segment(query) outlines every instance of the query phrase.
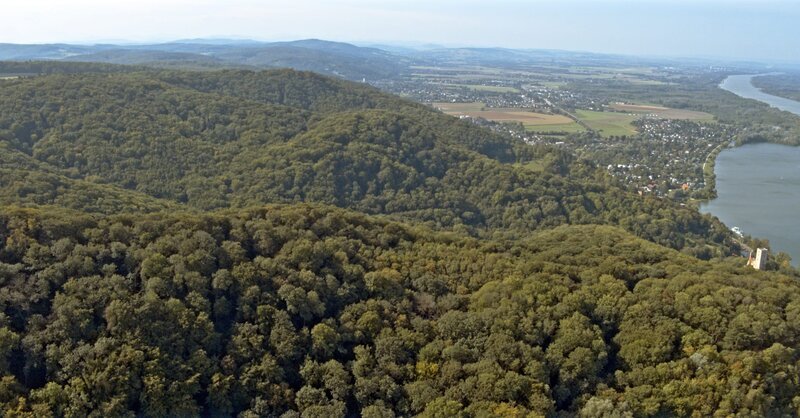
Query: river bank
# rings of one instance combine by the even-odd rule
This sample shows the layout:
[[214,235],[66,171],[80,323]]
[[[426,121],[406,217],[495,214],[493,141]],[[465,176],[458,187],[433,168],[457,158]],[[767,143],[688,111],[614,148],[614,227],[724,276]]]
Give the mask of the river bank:
[[712,214],[730,227],[739,227],[744,234],[769,239],[773,252],[786,252],[796,261],[800,261],[800,221],[797,217],[797,209],[800,205],[800,148],[768,143],[760,143],[725,149],[716,159],[717,197],[700,205],[699,209],[703,212]]
[[717,197],[715,168],[717,156],[724,150],[730,147],[731,143],[726,141],[713,149],[707,156],[703,165],[704,189],[708,191],[708,199],[704,199],[702,203]]
[[[795,208],[800,207],[800,148],[766,143],[752,144],[727,141],[714,149],[707,157],[703,167],[704,177],[712,199],[698,203],[698,209],[716,216],[730,227],[740,227],[747,235],[764,237],[770,240],[774,251],[785,251],[796,261],[800,261],[800,237],[800,224],[794,214]],[[745,98],[757,100],[779,109],[800,115],[800,102],[764,93],[752,85],[751,79],[759,75],[732,75],[723,80],[719,87]]]
[[[754,74],[732,75],[726,77],[718,86],[720,88],[743,98],[756,100],[774,107],[794,114],[800,116],[800,102],[766,93],[757,88],[752,83],[752,79],[757,77],[777,74],[781,73],[762,73],[760,74]],[[700,200],[699,204],[707,203],[717,197],[715,165],[716,167],[716,159],[723,150],[730,148],[742,146],[754,142],[736,142],[732,137],[731,140],[723,143],[714,148],[707,156],[702,167],[703,171],[705,187],[708,191],[709,198]],[[794,146],[786,143],[780,143],[781,145]]]
[[731,92],[743,98],[756,100],[767,104],[778,109],[796,114],[800,117],[800,102],[786,98],[769,94],[764,92],[756,87],[752,83],[752,79],[759,76],[769,75],[775,73],[768,73],[766,74],[738,75],[733,75],[729,76],[719,84],[720,88]]

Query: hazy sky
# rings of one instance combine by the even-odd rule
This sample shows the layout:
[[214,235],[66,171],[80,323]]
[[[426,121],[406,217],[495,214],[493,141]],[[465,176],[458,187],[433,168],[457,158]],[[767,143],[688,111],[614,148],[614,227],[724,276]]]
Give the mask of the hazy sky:
[[284,1],[226,0],[3,0],[0,10],[0,42],[18,43],[128,41],[147,42],[202,37],[238,37],[262,40],[283,40],[313,38],[357,42],[415,41],[454,45],[495,46],[576,50],[646,55],[729,57],[800,62],[800,0],[405,0],[288,0]]

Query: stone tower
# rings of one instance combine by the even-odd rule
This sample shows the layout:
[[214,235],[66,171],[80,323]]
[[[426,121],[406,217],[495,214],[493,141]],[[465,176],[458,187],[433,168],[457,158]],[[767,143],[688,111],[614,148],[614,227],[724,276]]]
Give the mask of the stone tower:
[[754,259],[751,252],[750,258],[748,261],[748,265],[753,267],[754,269],[761,270],[765,269],[768,255],[768,249],[764,248],[758,248]]

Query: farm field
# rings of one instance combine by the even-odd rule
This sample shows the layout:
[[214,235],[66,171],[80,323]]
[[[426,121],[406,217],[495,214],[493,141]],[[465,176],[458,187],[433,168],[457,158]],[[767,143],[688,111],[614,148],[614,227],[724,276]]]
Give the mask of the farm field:
[[583,128],[568,117],[563,115],[558,115],[538,113],[516,108],[486,108],[484,104],[479,102],[471,103],[433,103],[434,107],[448,114],[455,116],[462,116],[479,117],[498,122],[519,122],[523,124],[527,130],[538,132],[579,132],[584,130]]
[[567,133],[573,133],[584,132],[586,129],[576,122],[570,119],[570,123],[557,124],[535,125],[525,125],[525,128],[529,131],[544,134]]
[[611,136],[636,135],[635,127],[630,124],[641,116],[625,113],[611,112],[606,112],[583,110],[576,110],[575,115],[583,122],[591,128],[604,136]]
[[669,83],[657,80],[653,80],[636,78],[621,78],[630,83],[635,85],[654,86],[668,85]]
[[485,104],[480,102],[458,103],[439,102],[431,104],[433,107],[440,110],[445,113],[456,116],[466,115],[473,112],[481,112],[485,108]]
[[[586,131],[584,127],[565,115],[537,113],[518,108],[487,108],[484,103],[479,102],[459,103],[450,103],[442,102],[431,104],[436,108],[448,114],[455,116],[467,116],[501,122],[521,122],[527,130],[543,134],[550,133],[573,133]],[[604,136],[612,136],[635,135],[637,132],[632,122],[646,115],[652,115],[672,119],[682,119],[700,121],[713,121],[713,116],[707,113],[688,110],[669,108],[651,105],[619,104],[609,106],[618,112],[610,112],[583,110],[577,110],[573,113],[578,119],[592,129]]]
[[520,91],[514,87],[498,86],[487,85],[473,84],[466,84],[444,83],[436,83],[446,87],[465,88],[477,91],[483,91],[501,93],[516,93]]
[[615,103],[608,106],[615,110],[640,114],[648,114],[667,119],[678,119],[700,121],[714,121],[713,115],[705,112],[695,111],[683,109],[677,109],[651,105],[644,105],[620,103]]
[[538,83],[546,88],[557,89],[561,88],[568,84],[566,83],[568,82],[561,81],[543,81]]

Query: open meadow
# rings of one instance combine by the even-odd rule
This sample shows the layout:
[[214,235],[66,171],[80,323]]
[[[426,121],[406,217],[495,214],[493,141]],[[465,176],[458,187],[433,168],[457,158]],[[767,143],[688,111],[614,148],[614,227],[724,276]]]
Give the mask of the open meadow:
[[636,114],[649,115],[656,117],[667,119],[675,119],[699,121],[714,121],[714,116],[708,113],[684,109],[669,108],[660,106],[619,103],[614,103],[608,106],[617,111],[629,112]]
[[515,93],[519,92],[518,88],[503,86],[486,85],[478,84],[469,84],[447,83],[437,83],[444,87],[451,88],[466,88],[471,90],[487,92],[500,93]]
[[525,128],[530,131],[543,133],[550,132],[565,132],[570,133],[583,131],[584,129],[572,119],[564,115],[540,113],[528,111],[520,108],[487,108],[483,103],[477,102],[469,103],[433,103],[434,107],[450,115],[457,116],[467,116],[475,118],[482,118],[498,122],[517,122],[522,123]]
[[544,134],[566,134],[583,132],[587,130],[578,123],[573,120],[568,118],[571,121],[567,123],[554,124],[526,125],[525,126],[528,131]]
[[605,136],[612,136],[635,135],[637,130],[631,123],[640,117],[639,115],[615,112],[607,112],[583,110],[576,110],[575,115],[584,123],[594,130]]

